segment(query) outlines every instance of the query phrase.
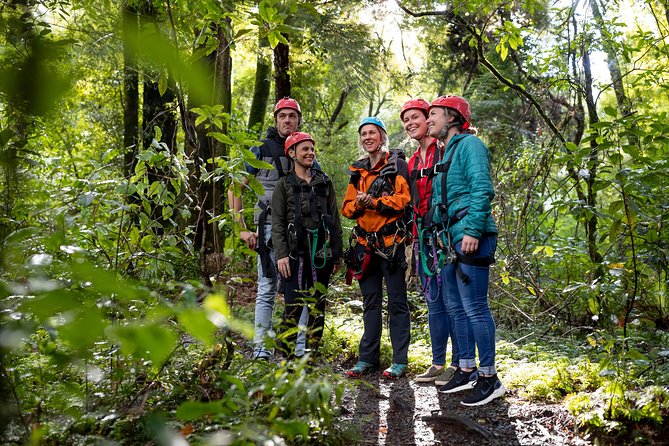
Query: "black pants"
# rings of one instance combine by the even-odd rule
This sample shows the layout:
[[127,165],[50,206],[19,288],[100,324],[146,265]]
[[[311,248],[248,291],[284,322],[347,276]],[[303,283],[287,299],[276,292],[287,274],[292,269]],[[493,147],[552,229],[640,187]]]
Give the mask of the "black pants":
[[408,349],[410,342],[410,315],[407,297],[405,277],[406,263],[404,249],[401,245],[396,251],[393,259],[385,259],[374,253],[364,277],[358,281],[363,297],[363,312],[364,332],[359,345],[359,360],[378,365],[380,357],[380,345],[383,321],[382,315],[383,295],[382,283],[385,278],[388,300],[389,328],[393,354],[392,363],[408,364]]
[[[326,303],[326,296],[314,287],[311,265],[309,255],[304,255],[301,274],[302,283],[299,282],[299,260],[290,258],[291,277],[284,279],[284,295],[285,307],[280,332],[288,333],[279,345],[279,349],[289,357],[294,356],[297,333],[297,324],[304,305],[308,305],[307,343],[306,347],[313,352],[317,350],[323,334]],[[316,268],[316,280],[327,289],[334,265],[329,259],[323,268]]]

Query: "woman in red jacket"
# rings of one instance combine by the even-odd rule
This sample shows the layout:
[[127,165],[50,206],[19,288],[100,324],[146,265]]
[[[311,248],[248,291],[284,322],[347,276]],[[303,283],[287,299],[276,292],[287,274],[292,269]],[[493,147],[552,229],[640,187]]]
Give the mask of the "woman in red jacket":
[[[413,219],[414,255],[418,274],[428,309],[428,321],[432,352],[432,365],[423,373],[415,377],[415,382],[432,382],[440,386],[446,384],[453,375],[458,366],[458,350],[452,330],[452,323],[447,309],[445,288],[435,249],[435,244],[429,232],[424,230],[423,220],[431,207],[433,166],[440,161],[443,150],[437,139],[428,134],[427,119],[431,104],[418,97],[406,102],[400,112],[400,118],[407,134],[420,144],[409,160],[410,181],[413,209]],[[452,345],[451,365],[445,368],[447,343],[450,336]]]

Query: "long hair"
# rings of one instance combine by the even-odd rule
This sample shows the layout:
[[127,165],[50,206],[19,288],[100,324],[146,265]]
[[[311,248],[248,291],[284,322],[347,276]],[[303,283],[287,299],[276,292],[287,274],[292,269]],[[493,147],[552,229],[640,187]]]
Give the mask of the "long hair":
[[451,126],[456,128],[459,133],[465,133],[474,135],[478,135],[478,128],[474,127],[470,125],[467,129],[463,129],[463,126],[466,121],[465,120],[461,113],[456,110],[449,107],[444,107],[446,115],[455,118]]

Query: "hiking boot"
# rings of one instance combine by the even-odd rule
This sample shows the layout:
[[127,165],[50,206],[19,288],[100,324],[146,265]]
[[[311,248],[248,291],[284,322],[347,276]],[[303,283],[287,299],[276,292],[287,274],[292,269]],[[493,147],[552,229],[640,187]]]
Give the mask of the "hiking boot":
[[475,386],[478,376],[478,372],[476,368],[471,371],[463,371],[458,367],[453,376],[445,385],[439,387],[438,391],[441,393],[452,393],[473,388]]
[[414,381],[417,382],[432,382],[436,379],[443,373],[444,369],[443,367],[439,368],[433,365],[423,373],[415,376]]
[[439,371],[441,372],[439,375],[434,381],[435,385],[440,386],[442,386],[448,383],[451,379],[455,373],[456,369],[451,367],[445,367]]
[[461,402],[462,405],[469,406],[479,406],[484,405],[497,398],[502,396],[506,390],[496,374],[489,377],[479,376],[473,391],[464,398]]
[[403,376],[406,372],[407,364],[394,363],[383,372],[383,376],[389,379],[394,380],[399,378]]
[[377,367],[373,364],[362,361],[358,361],[358,362],[353,368],[346,371],[347,376],[351,378],[356,378],[365,375],[375,369]]

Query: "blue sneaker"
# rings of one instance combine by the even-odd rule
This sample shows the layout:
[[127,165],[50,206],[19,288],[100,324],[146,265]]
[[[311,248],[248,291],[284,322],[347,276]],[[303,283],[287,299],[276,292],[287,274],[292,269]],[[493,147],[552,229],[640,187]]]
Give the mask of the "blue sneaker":
[[479,406],[484,405],[501,396],[505,393],[505,388],[496,374],[489,377],[483,376],[479,376],[474,387],[473,391],[462,400],[460,404],[467,406]]
[[346,371],[347,376],[350,378],[357,378],[367,374],[376,369],[376,365],[362,361],[358,361],[358,362],[353,368]]
[[479,375],[477,369],[475,368],[471,371],[464,371],[458,367],[453,376],[449,381],[437,390],[441,393],[453,393],[473,388],[476,384]]
[[390,367],[383,372],[383,376],[389,379],[394,380],[399,378],[403,376],[406,372],[407,368],[407,364],[393,363]]

